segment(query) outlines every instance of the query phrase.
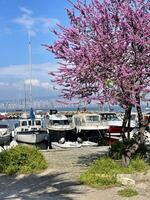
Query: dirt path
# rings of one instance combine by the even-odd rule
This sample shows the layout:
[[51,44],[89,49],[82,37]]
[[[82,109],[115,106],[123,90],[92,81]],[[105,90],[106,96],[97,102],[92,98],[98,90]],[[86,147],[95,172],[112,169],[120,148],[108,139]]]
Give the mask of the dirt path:
[[[60,151],[56,150],[42,151],[49,165],[48,169],[42,173],[34,175],[7,176],[0,174],[0,200],[47,200],[120,200],[124,199],[117,195],[117,191],[121,188],[113,188],[105,190],[99,190],[91,188],[87,186],[81,185],[79,181],[79,176],[81,171],[85,170],[88,164],[102,154],[106,153],[108,148],[106,147],[92,147],[86,148],[75,149]],[[137,185],[140,195],[131,199],[133,200],[146,200],[150,199],[150,190],[149,192],[150,183],[141,183]]]

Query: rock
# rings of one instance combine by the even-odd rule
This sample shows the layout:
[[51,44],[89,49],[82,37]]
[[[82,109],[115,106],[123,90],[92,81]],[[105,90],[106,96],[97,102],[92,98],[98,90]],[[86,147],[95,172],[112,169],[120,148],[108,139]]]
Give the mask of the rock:
[[4,151],[4,150],[0,145],[0,152]]
[[[120,174],[118,175],[117,176],[117,181],[121,183],[122,185],[129,186],[135,186],[135,180],[132,179],[128,177],[125,176],[127,175]],[[128,173],[128,175],[129,175],[129,174]]]
[[15,140],[11,141],[10,146],[10,147],[14,147],[18,145],[18,144]]

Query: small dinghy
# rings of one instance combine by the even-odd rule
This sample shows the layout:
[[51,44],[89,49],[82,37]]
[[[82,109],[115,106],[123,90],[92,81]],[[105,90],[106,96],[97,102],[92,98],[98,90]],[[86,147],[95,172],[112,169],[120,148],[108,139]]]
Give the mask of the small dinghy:
[[98,146],[98,144],[94,142],[88,141],[83,141],[81,144],[82,147],[97,146]]
[[52,141],[51,145],[53,149],[63,149],[76,148],[80,148],[81,146],[82,145],[77,142],[72,142],[68,141],[64,143],[62,144],[63,143],[53,142]]

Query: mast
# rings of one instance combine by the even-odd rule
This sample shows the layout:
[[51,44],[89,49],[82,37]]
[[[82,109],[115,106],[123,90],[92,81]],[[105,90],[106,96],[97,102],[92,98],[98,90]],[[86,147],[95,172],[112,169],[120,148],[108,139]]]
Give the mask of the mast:
[[29,102],[31,108],[32,106],[33,101],[32,96],[32,58],[31,53],[32,55],[31,41],[31,34],[29,29],[28,34],[28,49],[29,63],[29,67],[30,77],[30,81],[29,96]]
[[24,96],[25,94],[24,105],[25,107],[24,108],[26,113],[26,102],[27,104],[26,99],[26,86],[24,82]]

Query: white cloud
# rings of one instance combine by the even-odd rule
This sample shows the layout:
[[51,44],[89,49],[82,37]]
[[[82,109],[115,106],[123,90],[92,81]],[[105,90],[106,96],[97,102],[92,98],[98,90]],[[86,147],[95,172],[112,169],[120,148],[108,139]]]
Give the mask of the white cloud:
[[[17,78],[15,79],[26,77],[30,75],[29,65],[27,64],[23,64],[25,65],[12,65],[1,67],[0,72],[0,77],[4,77],[5,76],[7,80],[7,76],[12,76]],[[32,64],[32,75],[34,76],[38,76],[43,77],[41,76],[48,77],[49,77],[48,73],[51,71],[55,71],[58,65],[57,64],[47,63],[42,63],[40,64]]]
[[34,86],[39,86],[40,85],[40,81],[36,79],[27,79],[26,81],[25,79],[25,84],[28,85],[32,84],[30,85]]
[[6,82],[7,83],[3,82],[0,82],[0,87],[8,87],[10,84]]
[[[24,91],[26,90],[28,96],[30,89],[30,79],[29,66],[24,64],[25,65],[13,65],[2,67],[1,66],[0,75],[0,100],[3,99],[11,99],[24,98]],[[55,90],[54,91],[54,86],[57,87],[50,80],[51,78],[48,73],[51,71],[55,71],[57,67],[57,64],[47,63],[42,63],[40,64],[32,64],[32,80],[31,78],[33,96],[35,97],[50,96],[50,98],[56,97],[56,96],[59,92]]]
[[32,35],[36,35],[37,31],[38,32],[48,33],[50,27],[54,27],[57,23],[60,23],[58,19],[45,17],[41,16],[35,16],[33,15],[33,11],[28,9],[24,7],[20,7],[21,14],[22,15],[18,17],[13,19],[12,21],[17,24],[22,26],[26,31],[31,33]]
[[25,79],[25,84],[28,85],[32,85],[32,87],[37,87],[42,88],[48,90],[52,89],[50,82],[43,82],[37,79],[27,79],[26,81]]
[[34,12],[24,7],[20,7],[20,10],[24,13],[28,15],[32,15],[33,13]]

